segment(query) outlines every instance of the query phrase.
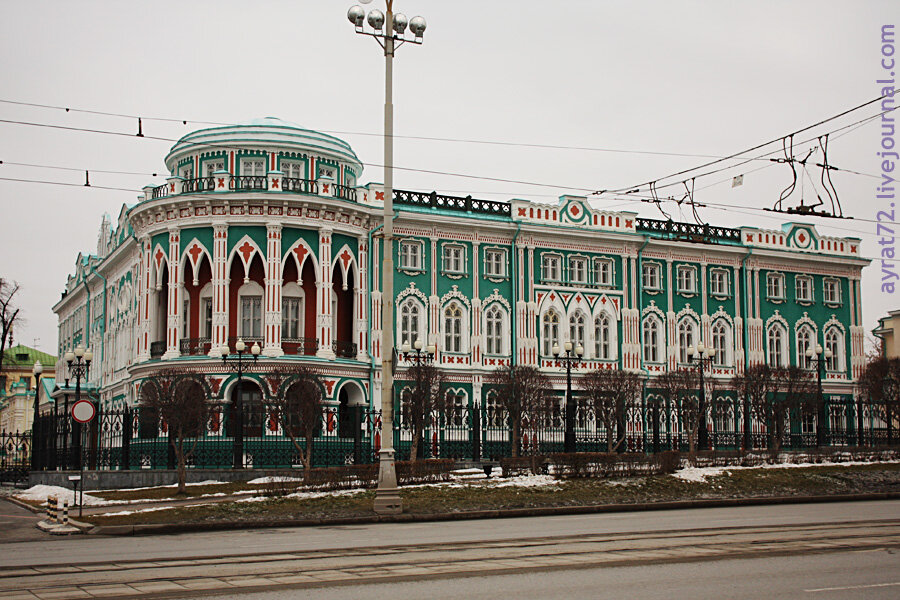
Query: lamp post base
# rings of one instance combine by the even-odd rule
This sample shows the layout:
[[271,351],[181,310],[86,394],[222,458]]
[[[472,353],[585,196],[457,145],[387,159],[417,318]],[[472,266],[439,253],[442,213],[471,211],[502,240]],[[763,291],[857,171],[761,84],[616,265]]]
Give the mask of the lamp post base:
[[373,509],[375,513],[383,515],[394,515],[402,513],[402,503],[399,495],[393,449],[380,449],[379,454],[379,471],[377,489]]

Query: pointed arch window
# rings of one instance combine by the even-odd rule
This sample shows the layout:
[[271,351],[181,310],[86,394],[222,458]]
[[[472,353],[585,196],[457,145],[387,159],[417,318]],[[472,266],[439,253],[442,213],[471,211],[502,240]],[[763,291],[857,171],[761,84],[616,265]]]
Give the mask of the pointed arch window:
[[542,340],[543,344],[542,348],[544,357],[552,355],[552,347],[559,344],[559,324],[560,320],[558,315],[555,310],[549,309],[544,315],[542,321]]
[[611,339],[611,325],[609,315],[604,313],[596,318],[594,324],[594,355],[596,358],[608,360],[613,358]]
[[491,355],[499,355],[503,354],[503,310],[496,304],[486,310],[485,321],[485,332],[486,336],[485,353]]
[[718,366],[729,366],[731,361],[729,352],[730,340],[730,328],[726,322],[720,319],[713,326],[711,331],[712,341],[712,346],[715,352],[713,356],[713,365]]
[[785,329],[779,325],[772,325],[769,329],[767,335],[767,353],[769,366],[774,367],[780,367],[785,366]]
[[586,320],[584,313],[579,310],[570,316],[569,321],[569,338],[575,348],[579,346],[584,347]]
[[643,357],[645,362],[657,363],[661,361],[662,352],[661,348],[662,342],[662,326],[657,316],[651,316],[644,320],[642,331],[643,335]]
[[678,327],[679,361],[683,363],[689,362],[688,348],[695,346],[696,340],[696,326],[693,320],[686,318],[681,321]]
[[825,358],[826,371],[843,371],[843,334],[836,328],[832,328],[825,334],[825,350],[830,352],[831,356]]
[[444,311],[444,351],[458,353],[462,352],[462,331],[463,311],[457,303],[453,302],[446,307]]
[[797,332],[797,365],[805,369],[810,368],[811,364],[811,360],[806,355],[807,350],[814,347],[814,335],[811,328],[807,325],[802,325]]
[[410,298],[401,305],[400,312],[400,337],[398,341],[401,345],[407,342],[413,345],[416,340],[420,338],[422,317],[421,316],[421,305],[415,300]]

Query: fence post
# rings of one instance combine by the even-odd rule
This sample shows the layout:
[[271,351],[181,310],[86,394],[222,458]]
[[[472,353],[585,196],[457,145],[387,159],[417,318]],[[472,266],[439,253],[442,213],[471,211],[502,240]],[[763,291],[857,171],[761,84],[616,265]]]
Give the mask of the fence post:
[[167,468],[171,470],[175,469],[175,455],[173,443],[173,435],[172,428],[171,424],[168,424],[168,431],[166,439],[167,453]]
[[129,470],[130,468],[130,447],[132,432],[132,423],[131,410],[126,406],[123,411],[122,420],[122,446],[120,462],[120,469]]
[[476,462],[481,461],[481,426],[480,411],[477,402],[474,402],[471,408],[472,430],[472,460]]
[[353,440],[353,447],[354,465],[359,465],[361,462],[361,413],[363,408],[363,404],[355,404],[353,407],[354,422],[353,429],[354,433]]

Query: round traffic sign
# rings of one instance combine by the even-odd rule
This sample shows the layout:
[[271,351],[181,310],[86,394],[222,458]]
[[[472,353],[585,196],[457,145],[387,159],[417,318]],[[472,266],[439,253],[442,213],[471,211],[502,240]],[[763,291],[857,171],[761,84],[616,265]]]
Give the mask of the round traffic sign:
[[77,402],[72,406],[71,413],[74,420],[80,423],[86,423],[91,421],[95,417],[96,411],[94,404],[88,400],[82,399]]

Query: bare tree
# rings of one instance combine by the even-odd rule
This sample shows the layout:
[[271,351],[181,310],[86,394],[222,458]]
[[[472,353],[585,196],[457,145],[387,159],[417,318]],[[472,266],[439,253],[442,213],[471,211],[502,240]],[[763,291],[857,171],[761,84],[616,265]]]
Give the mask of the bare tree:
[[518,457],[523,429],[531,426],[535,431],[545,416],[552,413],[553,397],[550,391],[550,382],[546,375],[533,366],[523,366],[512,365],[498,368],[491,377],[491,381],[496,387],[496,402],[502,414],[507,418],[511,432],[511,457]]
[[866,397],[871,409],[877,417],[886,423],[888,445],[893,444],[893,435],[894,425],[900,418],[900,358],[894,358],[888,359],[882,355],[870,358],[859,381],[860,393]]
[[323,407],[322,401],[324,397],[323,383],[319,375],[306,367],[294,367],[274,370],[267,378],[274,391],[271,397],[265,399],[270,418],[274,418],[284,433],[290,440],[299,454],[304,470],[304,478],[312,467],[314,440],[321,427]]
[[656,378],[655,383],[661,394],[675,410],[688,441],[689,452],[692,457],[696,454],[696,446],[699,429],[700,416],[699,395],[700,391],[699,375],[695,369],[679,369],[674,371],[669,371]]
[[773,375],[777,388],[771,399],[769,416],[772,423],[768,425],[770,436],[770,449],[775,453],[779,452],[782,446],[785,430],[785,426],[789,421],[792,414],[815,412],[817,403],[816,382],[814,375],[808,370],[795,365],[787,367],[775,369]]
[[[140,404],[142,411],[149,411],[151,415],[164,421],[169,431],[169,438],[177,462],[178,494],[186,494],[186,463],[188,458],[192,456],[203,433],[209,416],[209,405],[207,401],[207,387],[202,377],[194,373],[167,369],[156,373],[143,381],[140,390]],[[193,440],[186,446],[189,439]]]
[[7,347],[12,345],[13,341],[13,329],[19,319],[20,309],[15,306],[15,297],[20,288],[17,282],[11,282],[0,277],[0,373],[3,369],[3,364]]
[[618,449],[626,438],[625,423],[626,412],[640,400],[643,390],[643,384],[640,375],[634,372],[617,369],[598,369],[585,374],[580,381],[580,387],[585,392],[584,397],[593,411],[596,419],[602,423],[607,433],[607,451],[611,453]]
[[774,395],[778,387],[773,369],[767,364],[763,363],[747,366],[742,375],[732,378],[732,384],[743,402],[743,442],[744,450],[749,451],[752,447],[751,430],[751,415],[756,415],[765,422],[770,424],[774,422],[773,407]]
[[419,457],[418,452],[427,422],[434,416],[445,409],[443,393],[444,379],[442,371],[431,363],[423,361],[412,364],[407,370],[405,379],[412,382],[412,387],[404,390],[401,396],[401,414],[411,433],[410,461],[415,462]]

